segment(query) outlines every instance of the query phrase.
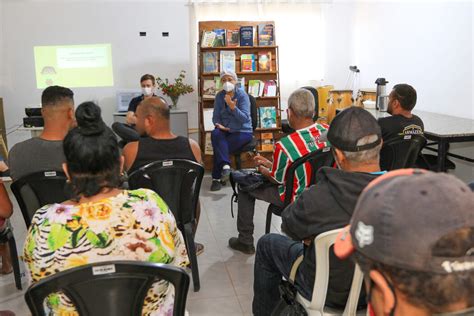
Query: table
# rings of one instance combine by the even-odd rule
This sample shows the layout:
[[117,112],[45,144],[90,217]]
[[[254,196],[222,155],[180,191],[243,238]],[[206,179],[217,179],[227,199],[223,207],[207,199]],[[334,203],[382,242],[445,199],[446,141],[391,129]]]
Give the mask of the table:
[[[424,132],[427,139],[435,142],[427,144],[426,149],[438,152],[437,165],[437,171],[446,171],[445,163],[448,156],[463,160],[474,164],[474,159],[451,153],[449,153],[449,147],[450,143],[470,142],[474,141],[474,120],[470,119],[462,118],[441,114],[424,111],[415,110],[413,113],[421,118],[424,124],[425,131]],[[391,116],[387,112],[383,112],[373,109],[366,109],[376,118]],[[430,147],[435,144],[439,145],[437,149]]]
[[[170,123],[171,131],[176,135],[181,136],[188,137],[188,111],[184,110],[180,110],[170,110]],[[126,123],[126,116],[127,112],[113,112],[114,122]]]

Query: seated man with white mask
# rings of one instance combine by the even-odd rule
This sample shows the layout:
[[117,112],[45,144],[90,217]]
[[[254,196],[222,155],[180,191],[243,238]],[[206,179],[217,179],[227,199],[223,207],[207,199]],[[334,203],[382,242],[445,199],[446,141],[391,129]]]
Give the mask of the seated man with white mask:
[[248,94],[241,88],[236,86],[237,80],[237,75],[231,71],[222,71],[220,77],[224,89],[217,94],[214,102],[213,121],[215,128],[211,134],[211,138],[213,149],[213,163],[211,191],[217,191],[221,189],[221,180],[226,181],[230,173],[230,154],[245,145],[252,140],[252,127],[250,111],[250,102]]
[[122,139],[122,147],[127,143],[139,140],[139,135],[135,128],[136,122],[136,117],[135,113],[138,106],[142,101],[151,97],[155,96],[156,82],[154,76],[150,74],[146,74],[141,77],[140,82],[141,89],[143,94],[134,98],[130,101],[129,106],[127,113],[126,120],[126,124],[118,122],[113,123],[112,126],[113,131]]

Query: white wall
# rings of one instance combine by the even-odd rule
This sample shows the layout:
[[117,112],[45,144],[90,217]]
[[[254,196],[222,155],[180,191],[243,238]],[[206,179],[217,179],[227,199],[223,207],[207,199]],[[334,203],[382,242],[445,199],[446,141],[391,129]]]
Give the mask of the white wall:
[[[42,90],[36,89],[34,65],[33,47],[37,45],[58,45],[100,43],[112,43],[114,75],[114,87],[92,88],[74,88],[76,105],[87,100],[97,100],[102,108],[104,120],[108,123],[112,123],[112,114],[116,107],[115,94],[117,89],[139,88],[139,78],[144,72],[169,78],[175,78],[181,69],[190,71],[189,28],[189,7],[185,6],[183,1],[75,2],[45,0],[41,1],[21,1],[13,0],[4,2],[2,19],[4,47],[9,48],[4,51],[3,59],[5,79],[2,85],[8,126],[21,123],[25,106],[39,104]],[[197,127],[197,98],[188,94],[180,99],[180,104],[190,111],[190,127]],[[9,145],[28,137],[27,133],[17,132],[9,136]],[[168,31],[171,37],[165,38],[160,35],[164,31]],[[139,31],[147,31],[147,37],[139,37]]]
[[435,1],[431,2],[395,2],[386,3],[374,2],[358,4],[353,32],[354,44],[352,63],[357,64],[361,70],[361,86],[373,86],[376,77],[384,77],[389,81],[388,90],[396,83],[408,83],[413,85],[418,93],[417,109],[474,119],[473,86],[473,28],[472,24],[473,12],[473,5],[471,1]]

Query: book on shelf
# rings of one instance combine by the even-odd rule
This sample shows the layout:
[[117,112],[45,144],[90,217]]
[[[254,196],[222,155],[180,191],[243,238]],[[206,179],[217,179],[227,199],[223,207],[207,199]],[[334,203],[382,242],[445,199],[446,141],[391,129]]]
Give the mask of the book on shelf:
[[256,98],[259,97],[260,87],[261,81],[259,80],[249,80],[248,83],[248,94],[251,95]]
[[203,117],[204,131],[206,131],[206,132],[214,130],[215,127],[212,120],[213,116],[213,109],[211,108],[207,108],[203,109]]
[[232,47],[240,46],[239,45],[239,36],[240,32],[239,29],[228,29],[226,33],[226,40],[227,46]]
[[220,67],[221,71],[230,71],[235,72],[235,66],[236,62],[235,58],[235,51],[226,51],[222,50],[221,52],[220,50]]
[[258,27],[258,45],[261,46],[273,46],[274,44],[274,28],[273,24],[259,24]]
[[253,26],[243,26],[241,27],[240,28],[240,46],[253,46],[253,30],[254,30]]
[[216,37],[216,33],[212,31],[204,31],[202,37],[201,43],[201,47],[205,48],[209,47],[213,47],[213,44]]
[[260,107],[258,108],[259,112],[259,118],[260,128],[277,128],[277,124],[276,107],[272,106],[267,106],[269,107]]
[[204,52],[203,55],[203,73],[208,73],[219,72],[218,63],[218,57],[217,52]]
[[266,97],[275,97],[277,94],[277,85],[275,80],[267,80],[269,81],[265,81],[264,86],[263,96]]
[[220,76],[215,76],[214,79],[216,86],[216,95],[221,89],[222,91],[223,86],[221,80],[220,81]]
[[239,77],[237,81],[237,84],[241,89],[245,90],[245,77]]
[[217,93],[215,80],[205,79],[203,85],[203,97],[206,98],[215,98],[215,97]]
[[215,29],[212,31],[216,34],[215,39],[213,43],[213,47],[222,47],[226,46],[226,37],[225,39],[226,34],[226,30],[224,29]]
[[261,133],[260,136],[260,150],[263,152],[273,152],[274,143],[273,134],[271,133]]
[[261,71],[272,71],[272,56],[271,52],[259,52],[258,55],[258,70]]
[[252,72],[256,71],[256,66],[255,55],[253,54],[242,54],[241,57],[241,71],[244,72]]
[[207,155],[213,155],[213,148],[211,138],[211,134],[210,132],[206,132],[205,134],[205,138],[204,153]]

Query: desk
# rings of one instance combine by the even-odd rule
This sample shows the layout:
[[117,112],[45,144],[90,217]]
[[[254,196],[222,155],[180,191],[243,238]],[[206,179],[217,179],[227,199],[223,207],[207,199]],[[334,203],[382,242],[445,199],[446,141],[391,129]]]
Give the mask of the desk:
[[31,136],[32,138],[37,137],[42,133],[43,129],[43,127],[21,127],[17,129],[19,130],[17,131],[27,131],[31,133]]
[[[426,149],[438,151],[437,171],[446,171],[445,165],[447,157],[448,156],[474,163],[474,159],[450,153],[449,152],[449,143],[470,142],[474,141],[474,120],[435,113],[415,110],[413,113],[421,118],[424,124],[425,132],[425,136],[427,139],[435,142],[428,145],[438,144],[437,150],[429,147]],[[372,109],[367,109],[374,117],[378,118],[390,116],[387,112],[382,112]]]
[[[170,123],[171,131],[176,135],[181,136],[188,137],[188,112],[185,110],[170,110]],[[126,123],[126,112],[115,112],[113,115],[115,122]]]

